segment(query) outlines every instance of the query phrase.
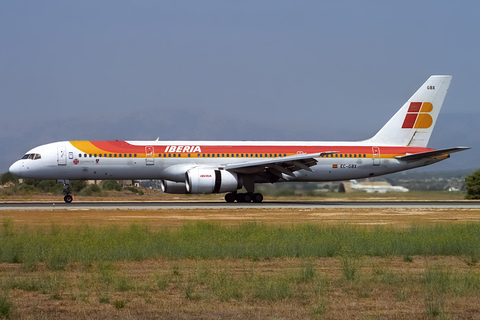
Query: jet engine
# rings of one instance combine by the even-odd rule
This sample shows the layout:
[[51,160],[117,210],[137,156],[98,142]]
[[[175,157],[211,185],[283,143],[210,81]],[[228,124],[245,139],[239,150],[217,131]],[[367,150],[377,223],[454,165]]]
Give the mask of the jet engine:
[[186,171],[186,191],[193,194],[206,193],[217,193],[232,192],[236,191],[242,187],[241,178],[235,173],[223,170],[205,169],[197,168]]
[[183,182],[177,182],[166,180],[161,180],[161,188],[164,193],[175,194],[184,194],[188,193],[186,188],[186,184]]

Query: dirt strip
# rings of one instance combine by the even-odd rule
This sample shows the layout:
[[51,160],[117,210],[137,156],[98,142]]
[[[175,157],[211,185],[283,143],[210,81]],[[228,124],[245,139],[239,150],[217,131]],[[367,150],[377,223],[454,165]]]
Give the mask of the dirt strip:
[[52,224],[67,225],[87,224],[96,225],[107,225],[111,224],[126,225],[133,223],[146,224],[153,228],[158,227],[178,227],[189,221],[209,221],[227,225],[235,225],[250,221],[272,224],[292,225],[302,223],[309,223],[326,225],[339,224],[379,225],[408,226],[414,224],[445,222],[457,223],[474,222],[480,221],[480,209],[449,209],[401,208],[397,209],[385,208],[334,208],[330,209],[320,208],[318,209],[183,209],[139,210],[69,210],[62,209],[42,210],[10,210],[0,211],[0,219],[11,219],[17,225],[48,225]]

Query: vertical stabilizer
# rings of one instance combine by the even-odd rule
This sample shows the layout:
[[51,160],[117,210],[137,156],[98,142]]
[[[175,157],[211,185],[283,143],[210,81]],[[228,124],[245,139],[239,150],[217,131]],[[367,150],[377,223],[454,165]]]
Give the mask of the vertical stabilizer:
[[374,145],[394,145],[403,146],[426,147],[428,143],[449,86],[453,76],[445,75],[434,75],[429,78],[402,107],[370,141]]

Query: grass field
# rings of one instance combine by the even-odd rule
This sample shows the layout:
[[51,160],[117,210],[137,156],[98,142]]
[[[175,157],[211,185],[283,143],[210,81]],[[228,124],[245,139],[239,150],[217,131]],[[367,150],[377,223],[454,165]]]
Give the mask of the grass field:
[[41,319],[131,319],[351,319],[471,319],[480,316],[480,210],[476,209],[283,209],[127,210],[86,210],[0,211],[0,318]]

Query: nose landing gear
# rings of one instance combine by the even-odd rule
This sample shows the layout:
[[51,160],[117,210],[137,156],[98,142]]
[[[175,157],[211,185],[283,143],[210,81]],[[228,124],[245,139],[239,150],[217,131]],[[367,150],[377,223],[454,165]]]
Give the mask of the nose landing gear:
[[67,203],[71,203],[73,201],[74,197],[71,193],[69,187],[69,183],[67,182],[65,183],[64,184],[62,193],[66,196],[64,196],[64,201]]

